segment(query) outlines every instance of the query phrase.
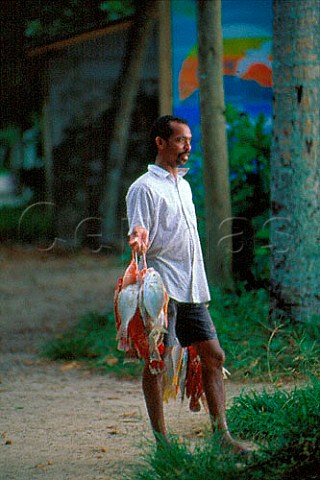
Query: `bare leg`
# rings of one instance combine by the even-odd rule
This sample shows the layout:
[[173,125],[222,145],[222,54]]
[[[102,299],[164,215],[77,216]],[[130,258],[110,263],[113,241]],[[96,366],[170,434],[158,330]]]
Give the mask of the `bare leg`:
[[201,359],[202,373],[202,380],[212,424],[213,431],[217,428],[221,432],[223,441],[226,444],[231,446],[235,452],[244,452],[246,449],[232,438],[228,429],[226,418],[225,405],[225,391],[222,373],[222,368],[225,359],[225,355],[218,340],[210,340],[208,341],[200,342],[193,345]]
[[155,375],[151,373],[148,364],[145,364],[143,375],[142,384],[147,410],[153,431],[156,437],[156,440],[166,439],[167,434],[164,417],[162,394],[162,387],[163,375],[161,374]]

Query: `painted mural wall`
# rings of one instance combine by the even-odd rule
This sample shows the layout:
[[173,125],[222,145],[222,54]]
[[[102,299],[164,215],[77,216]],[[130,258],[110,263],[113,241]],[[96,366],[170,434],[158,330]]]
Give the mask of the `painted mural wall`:
[[[271,56],[272,36],[272,0],[222,0],[222,17],[224,56],[224,78],[225,102],[234,105],[238,110],[247,114],[254,119],[262,112],[266,118],[266,127],[271,129],[272,113],[272,60]],[[193,131],[195,144],[198,140],[200,135],[200,114],[199,107],[197,37],[197,0],[172,0],[171,7],[172,30],[173,74],[173,113],[187,119]]]

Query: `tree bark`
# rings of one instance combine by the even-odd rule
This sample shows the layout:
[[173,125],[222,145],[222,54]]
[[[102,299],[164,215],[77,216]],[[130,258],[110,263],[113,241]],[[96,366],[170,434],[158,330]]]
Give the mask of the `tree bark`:
[[271,191],[272,207],[271,230],[271,314],[274,319],[284,317],[296,321],[313,321],[316,315],[320,320],[320,247],[320,204],[319,200],[320,170],[319,128],[320,118],[320,88],[319,43],[320,37],[318,0],[292,0],[288,1],[274,0],[273,6],[274,14],[273,66],[274,84],[274,122],[271,155]]
[[223,51],[221,17],[221,0],[198,0],[198,47],[200,100],[203,156],[204,160],[205,201],[206,209],[206,265],[209,282],[226,287],[232,287],[232,222],[227,144],[224,94],[223,81]]
[[28,91],[28,81],[26,60],[24,31],[25,29],[24,6],[21,0],[11,1],[6,1],[1,3],[0,30],[0,39],[1,43],[0,54],[0,91],[1,111],[0,124],[1,128],[11,125],[19,126],[23,129],[27,123],[26,117],[29,112],[30,93]]
[[118,239],[118,227],[117,212],[121,187],[121,177],[125,163],[126,158],[131,120],[135,105],[135,101],[139,87],[140,75],[154,21],[157,4],[154,0],[146,0],[140,3],[136,14],[136,18],[129,34],[125,58],[116,94],[114,95],[115,115],[112,131],[108,156],[108,172],[104,188],[103,197],[100,208],[103,219],[102,232],[104,242],[111,243],[116,243]]

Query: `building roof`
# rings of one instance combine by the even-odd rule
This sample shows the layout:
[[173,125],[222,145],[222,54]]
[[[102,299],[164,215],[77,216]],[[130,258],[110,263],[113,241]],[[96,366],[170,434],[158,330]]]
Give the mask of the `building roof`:
[[127,29],[132,25],[133,21],[132,19],[127,20],[123,21],[119,21],[108,25],[104,27],[84,32],[62,39],[57,40],[51,43],[35,47],[30,49],[27,54],[29,58],[40,56],[49,52],[61,50],[72,45],[92,40],[119,31]]

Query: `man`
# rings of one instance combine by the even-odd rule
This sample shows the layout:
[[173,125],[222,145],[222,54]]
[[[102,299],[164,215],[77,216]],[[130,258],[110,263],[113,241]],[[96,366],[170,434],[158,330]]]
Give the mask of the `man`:
[[[184,348],[192,344],[201,360],[202,380],[213,428],[218,428],[225,444],[230,445],[234,451],[242,453],[246,450],[230,436],[227,425],[225,411],[225,396],[222,369],[225,357],[212,321],[205,304],[210,298],[198,233],[196,216],[189,183],[183,178],[188,169],[184,168],[191,152],[191,131],[186,121],[178,117],[167,115],[158,118],[151,130],[151,140],[156,153],[155,164],[149,165],[148,171],[134,182],[129,189],[127,196],[127,209],[129,224],[129,246],[139,254],[147,251],[147,264],[159,272],[169,295],[168,314],[168,333],[165,337],[165,346],[169,350],[178,340]],[[146,364],[143,374],[143,390],[148,413],[152,427],[157,439],[167,439],[162,400],[162,375],[153,375]]]

